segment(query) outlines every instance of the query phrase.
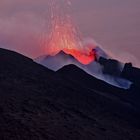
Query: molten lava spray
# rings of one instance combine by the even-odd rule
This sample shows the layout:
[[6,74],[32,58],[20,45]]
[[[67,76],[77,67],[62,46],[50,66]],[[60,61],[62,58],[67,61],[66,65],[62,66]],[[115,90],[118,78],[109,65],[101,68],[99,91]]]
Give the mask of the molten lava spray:
[[[52,56],[55,55],[61,51],[63,51],[67,54],[69,54],[73,56],[75,58],[81,63],[84,64],[88,64],[95,60],[95,53],[93,50],[93,49],[95,46],[90,47],[83,45],[83,41],[80,36],[80,33],[76,27],[73,23],[70,14],[68,14],[68,10],[69,10],[71,6],[71,2],[68,0],[50,0],[51,18],[51,31],[49,37],[49,38],[47,41],[46,48],[46,52],[47,54]],[[62,1],[63,3],[63,4],[61,3]]]

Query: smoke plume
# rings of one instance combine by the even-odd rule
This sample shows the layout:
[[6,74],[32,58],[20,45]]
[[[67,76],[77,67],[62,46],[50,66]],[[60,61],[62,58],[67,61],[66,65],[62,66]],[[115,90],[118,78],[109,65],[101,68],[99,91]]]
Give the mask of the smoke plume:
[[[116,77],[112,75],[108,75],[103,73],[103,68],[98,62],[93,60],[91,63],[87,64],[86,65],[81,63],[75,59],[72,55],[68,55],[62,51],[60,52],[54,56],[46,55],[39,57],[36,59],[35,60],[36,62],[41,64],[48,68],[53,70],[56,71],[67,65],[72,64],[73,64],[84,70],[86,72],[91,75],[108,83],[115,86],[122,88],[127,89],[131,86],[131,82],[127,80],[117,77]],[[86,39],[83,44],[83,45],[91,48],[96,45],[96,46],[96,47],[92,50],[96,52],[97,60],[100,57],[108,58],[112,58],[107,54],[107,51],[104,51],[101,47],[97,46],[98,45],[94,40],[90,39]],[[123,62],[122,64],[121,62],[119,67],[120,71],[122,71],[124,66]]]

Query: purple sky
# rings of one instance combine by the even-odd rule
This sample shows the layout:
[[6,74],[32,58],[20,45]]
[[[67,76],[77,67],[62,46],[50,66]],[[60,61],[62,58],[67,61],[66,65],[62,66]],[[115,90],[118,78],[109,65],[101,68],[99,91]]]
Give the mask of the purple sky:
[[[72,15],[76,23],[79,27],[84,37],[90,37],[96,40],[100,44],[101,44],[103,48],[109,52],[115,57],[120,59],[123,61],[132,61],[135,65],[140,66],[140,32],[140,0],[72,0]],[[0,46],[6,48],[10,49],[15,50],[28,56],[33,58],[39,55],[43,54],[44,48],[40,46],[42,32],[47,31],[47,26],[48,20],[47,22],[48,12],[48,0],[0,0]]]

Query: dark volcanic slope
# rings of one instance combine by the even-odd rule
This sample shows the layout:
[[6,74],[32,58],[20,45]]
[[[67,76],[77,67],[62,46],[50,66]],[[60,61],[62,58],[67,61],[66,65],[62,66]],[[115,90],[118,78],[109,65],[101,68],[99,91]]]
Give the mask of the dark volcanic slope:
[[91,90],[102,93],[106,93],[102,95],[110,97],[114,96],[114,98],[119,98],[119,100],[124,100],[122,101],[127,102],[132,105],[139,110],[140,110],[140,100],[139,87],[136,86],[132,84],[131,88],[127,90],[119,88],[118,88],[107,83],[92,76],[88,74],[84,71],[80,69],[76,66],[72,64],[70,65],[65,66],[56,72],[64,78],[68,79],[72,82],[79,85],[79,84],[83,87],[88,89],[86,90]]
[[72,64],[70,65],[64,66],[63,68],[57,71],[57,73],[62,75],[63,77],[67,78],[72,81],[78,83],[76,84],[81,84],[85,87],[92,89],[96,89],[104,92],[109,92],[113,93],[112,92],[116,93],[117,92],[113,90],[117,90],[119,92],[123,92],[123,93],[127,91],[125,90],[124,90],[117,88],[116,87],[109,84],[92,76],[88,74],[87,73],[76,66]]
[[[21,55],[4,49],[0,49],[0,140],[26,140],[30,139],[35,140],[101,140],[129,140],[127,139],[136,140],[140,140],[140,133],[139,114],[132,105],[119,99],[115,96],[112,96],[111,91],[115,88],[95,79],[90,80],[99,86],[101,86],[101,91],[98,86],[97,88],[93,89],[92,85],[88,86],[82,86],[88,83],[83,83],[82,79],[85,78],[87,81],[90,77],[77,67],[70,66],[70,72],[74,69],[78,72],[78,76],[69,73],[70,78],[65,76],[67,72],[63,68],[63,73],[55,73],[33,62],[32,60]],[[106,88],[106,92],[103,92],[103,87],[107,87]],[[114,89],[120,92],[124,92],[119,89]],[[79,76],[79,82],[77,82]],[[110,93],[105,93],[110,91]]]

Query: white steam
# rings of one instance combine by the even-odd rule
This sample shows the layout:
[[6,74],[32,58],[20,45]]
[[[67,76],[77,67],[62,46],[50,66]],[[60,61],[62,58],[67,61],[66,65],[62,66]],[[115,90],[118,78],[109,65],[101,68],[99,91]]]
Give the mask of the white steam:
[[[91,75],[108,83],[117,87],[118,87],[122,88],[127,89],[131,86],[131,82],[127,80],[117,77],[116,77],[109,75],[103,74],[103,68],[98,62],[94,61],[91,63],[87,65],[84,65],[80,63],[73,57],[64,53],[65,52],[60,52],[60,53],[54,56],[42,56],[34,60],[36,61],[36,62],[41,64],[48,68],[53,70],[56,71],[63,67],[64,66],[71,64],[73,64],[84,70],[86,72]],[[102,56],[102,57],[106,58],[110,58],[104,50],[99,47],[94,48],[95,52],[96,50],[97,56],[98,58]],[[95,46],[95,41],[94,43],[90,40],[86,40],[84,45],[89,46],[87,47]],[[123,70],[123,63],[120,67],[121,71]],[[92,45],[89,45],[90,44]]]

